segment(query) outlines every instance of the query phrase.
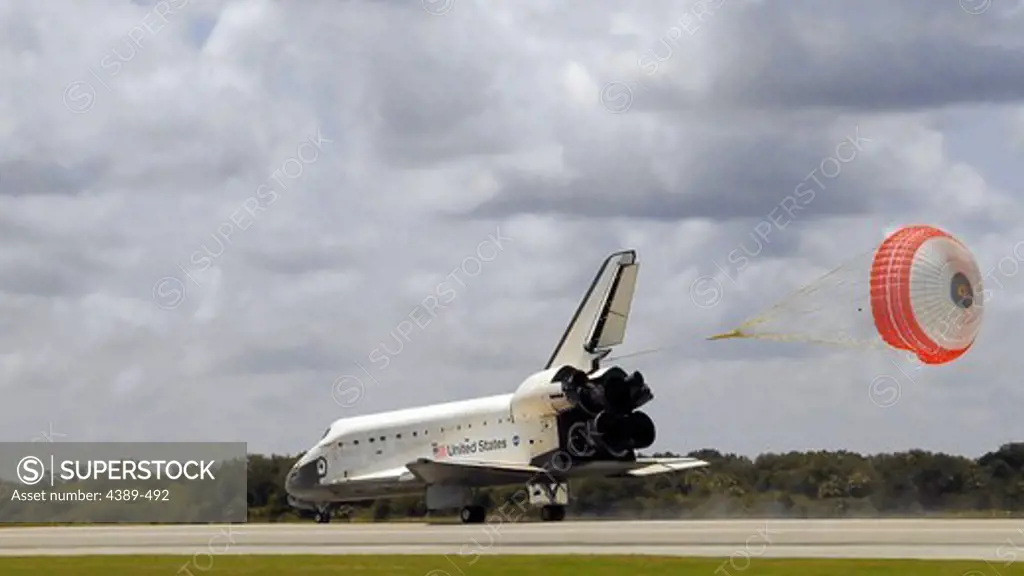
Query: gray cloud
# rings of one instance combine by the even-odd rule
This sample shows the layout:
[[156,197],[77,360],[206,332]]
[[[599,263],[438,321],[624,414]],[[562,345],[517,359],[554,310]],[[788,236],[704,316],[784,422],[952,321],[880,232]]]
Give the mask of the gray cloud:
[[726,100],[745,106],[765,105],[785,109],[823,106],[853,109],[912,110],[957,104],[1018,102],[1024,95],[1018,40],[1010,27],[1021,24],[1021,16],[999,18],[1002,7],[972,19],[955,2],[939,5],[910,2],[894,7],[881,2],[866,2],[852,8],[826,7],[800,0],[783,8],[772,2],[746,4],[717,19],[731,32],[745,31],[744,42],[730,44],[726,58],[730,68],[716,92]]
[[[624,246],[639,249],[642,269],[624,354],[654,347],[664,351],[621,361],[647,375],[657,397],[649,409],[659,427],[657,449],[686,450],[707,446],[744,453],[811,448],[886,450],[914,447],[977,454],[1024,432],[1024,423],[1008,411],[1023,400],[1009,362],[1023,290],[1014,246],[1024,238],[1018,166],[1005,152],[1021,142],[1021,16],[995,4],[979,16],[929,2],[833,4],[725,1],[693,33],[683,32],[653,72],[642,57],[698,9],[691,3],[665,0],[622,12],[618,4],[521,2],[501,7],[458,3],[444,16],[429,15],[418,3],[311,3],[298,9],[267,1],[190,3],[145,37],[116,73],[101,63],[153,9],[151,5],[88,1],[73,11],[43,2],[0,7],[11,34],[0,34],[0,53],[16,54],[0,72],[8,89],[0,97],[0,275],[0,435],[27,440],[50,423],[70,440],[245,440],[254,451],[296,452],[309,446],[333,418],[510,391],[545,362],[603,256]],[[955,365],[911,371],[900,356],[790,344],[704,341],[877,243],[900,223],[931,222],[953,231],[972,248],[996,289],[982,337]],[[444,281],[454,294],[427,325],[409,330],[385,367],[372,355]],[[317,129],[332,141],[294,177],[274,176]],[[612,114],[602,106],[601,89],[618,80],[635,93],[629,109]],[[497,229],[512,240],[479,268],[462,268]],[[342,375],[359,379],[365,391],[354,405],[336,403],[331,388]],[[703,275],[719,283],[715,305],[695,305],[690,287]],[[898,400],[883,409],[870,385],[883,375],[900,383]],[[243,227],[232,220],[270,185],[277,195]],[[859,131],[871,141],[846,162],[832,162],[839,144]],[[230,239],[201,267],[192,257],[230,227]]]
[[53,163],[43,163],[30,160],[0,162],[0,195],[16,196],[29,195],[71,195],[80,193],[86,189],[88,185],[96,181],[95,169],[72,169]]

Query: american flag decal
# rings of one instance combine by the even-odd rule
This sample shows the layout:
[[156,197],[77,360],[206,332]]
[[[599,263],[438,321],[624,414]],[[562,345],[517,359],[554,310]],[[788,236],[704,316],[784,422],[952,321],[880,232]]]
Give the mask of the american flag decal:
[[447,452],[446,447],[442,445],[440,447],[435,441],[432,445],[433,453],[436,458],[443,458],[447,456]]

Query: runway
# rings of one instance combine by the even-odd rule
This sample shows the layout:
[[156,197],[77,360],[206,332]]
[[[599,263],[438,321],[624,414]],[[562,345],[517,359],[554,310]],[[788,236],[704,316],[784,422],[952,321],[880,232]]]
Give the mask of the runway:
[[254,554],[446,554],[453,563],[466,563],[483,554],[638,554],[731,557],[743,562],[761,557],[904,558],[937,559],[986,559],[994,563],[1004,563],[1009,551],[1024,550],[1024,519],[1020,520],[812,520],[664,521],[568,521],[557,523],[500,523],[469,525],[384,524],[270,524],[0,528],[0,555],[124,555],[128,554],[221,555]]

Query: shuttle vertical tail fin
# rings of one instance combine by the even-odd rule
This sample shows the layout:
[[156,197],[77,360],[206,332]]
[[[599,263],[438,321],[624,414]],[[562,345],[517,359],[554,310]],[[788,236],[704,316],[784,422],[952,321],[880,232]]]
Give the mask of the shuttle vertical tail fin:
[[598,369],[600,360],[609,354],[613,347],[623,342],[635,288],[639,265],[635,250],[625,250],[612,254],[604,261],[547,364],[545,369],[566,365],[588,372]]

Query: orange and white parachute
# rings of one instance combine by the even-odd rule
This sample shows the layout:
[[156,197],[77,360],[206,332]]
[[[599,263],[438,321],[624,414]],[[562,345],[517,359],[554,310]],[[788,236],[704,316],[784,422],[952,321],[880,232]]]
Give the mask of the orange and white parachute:
[[931,226],[906,226],[891,234],[876,249],[850,261],[803,288],[770,309],[747,320],[739,328],[709,339],[748,338],[889,347],[914,353],[924,364],[944,364],[959,358],[973,345],[983,319],[984,291],[979,266],[966,246],[946,232]]

